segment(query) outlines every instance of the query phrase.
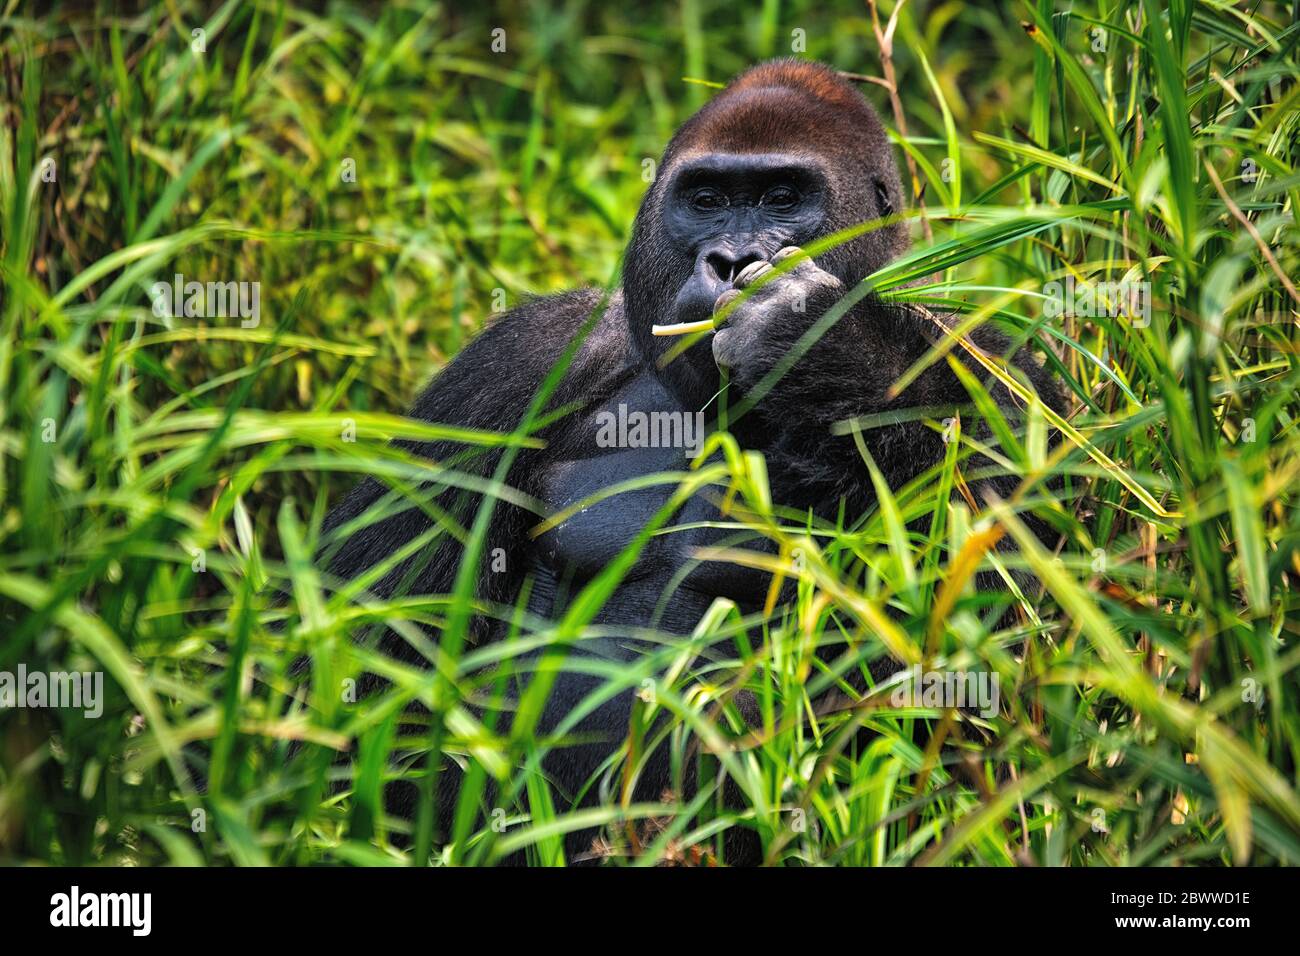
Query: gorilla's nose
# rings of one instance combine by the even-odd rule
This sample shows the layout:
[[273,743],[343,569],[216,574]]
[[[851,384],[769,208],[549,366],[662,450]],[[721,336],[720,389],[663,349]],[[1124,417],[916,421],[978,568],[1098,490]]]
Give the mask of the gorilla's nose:
[[747,246],[740,248],[729,245],[713,245],[701,251],[700,258],[703,265],[723,284],[731,284],[738,273],[751,263],[765,259],[759,246]]

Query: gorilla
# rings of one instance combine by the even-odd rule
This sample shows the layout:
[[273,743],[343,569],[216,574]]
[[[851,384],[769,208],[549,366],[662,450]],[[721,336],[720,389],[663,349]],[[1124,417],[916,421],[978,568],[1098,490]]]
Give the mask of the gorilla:
[[[731,403],[750,394],[840,297],[907,249],[903,190],[885,130],[867,99],[829,68],[808,61],[778,60],[745,71],[681,127],[669,144],[637,215],[618,290],[585,289],[531,300],[492,323],[436,376],[410,409],[411,418],[508,433],[520,428],[553,369],[562,369],[536,433],[545,447],[475,453],[451,441],[396,443],[437,465],[414,504],[374,478],[364,479],[326,519],[322,559],[335,583],[351,580],[424,535],[432,537],[367,588],[379,596],[451,594],[463,560],[462,537],[434,530],[453,521],[469,529],[504,461],[506,485],[520,494],[493,500],[476,576],[476,608],[513,606],[527,581],[526,608],[538,620],[557,620],[587,583],[608,566],[669,501],[675,485],[634,486],[583,508],[571,508],[612,485],[687,466],[683,448],[607,440],[611,416],[713,413],[724,385]],[[763,453],[774,502],[830,520],[867,513],[876,501],[869,472],[853,436],[832,434],[832,425],[857,416],[907,408],[967,406],[971,398],[946,363],[936,363],[896,396],[889,387],[933,345],[937,329],[929,316],[866,296],[852,306],[727,428],[742,447]],[[698,561],[697,548],[734,542],[735,531],[709,526],[722,520],[716,494],[696,493],[676,510],[674,532],[653,536],[590,624],[601,636],[576,642],[568,654],[624,662],[643,652],[634,632],[691,633],[716,597],[730,598],[745,614],[762,609],[771,577],[734,563]],[[552,748],[542,763],[560,811],[594,800],[593,776],[626,737],[635,695],[631,690],[591,706],[571,730],[581,742]],[[896,489],[943,458],[943,438],[914,417],[860,434],[889,485]],[[537,732],[552,730],[596,689],[601,681],[576,667],[557,674]],[[1036,360],[990,329],[972,336],[986,352],[1008,356],[1045,400],[1060,409],[1053,381]],[[655,326],[704,322],[730,306],[725,322],[684,349],[683,339],[655,335]],[[657,799],[673,776],[666,755],[650,755],[637,786],[647,799]],[[872,222],[879,225],[810,258],[801,249],[820,238]],[[469,640],[488,642],[508,630],[500,615],[477,613]],[[456,786],[445,779],[439,787],[439,833],[446,834]],[[405,642],[390,638],[382,647],[393,656],[428,666]],[[540,535],[530,499],[564,519]],[[591,848],[590,831],[567,837],[570,859]],[[740,838],[731,861],[754,862],[756,849]],[[990,380],[990,392],[1013,414],[1011,395]],[[765,283],[756,281],[790,258],[797,262]],[[1005,495],[1015,482],[993,478],[986,481]],[[397,812],[411,813],[409,793],[395,802]]]

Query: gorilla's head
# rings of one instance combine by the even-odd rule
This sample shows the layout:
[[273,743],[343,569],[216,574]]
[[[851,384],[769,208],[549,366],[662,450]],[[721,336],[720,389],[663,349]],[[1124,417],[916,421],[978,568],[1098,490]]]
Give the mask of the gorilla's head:
[[[904,196],[890,143],[873,108],[859,92],[828,67],[807,61],[777,60],[747,70],[679,129],[667,148],[655,179],[639,210],[624,267],[625,305],[633,337],[646,357],[656,359],[677,340],[652,337],[652,325],[707,319],[718,296],[747,263],[770,257],[784,246],[803,246],[820,237],[901,211]],[[905,250],[908,239],[902,222],[868,232],[816,258],[819,265],[850,287]],[[673,362],[669,381],[693,400],[710,395],[718,380],[707,341]]]

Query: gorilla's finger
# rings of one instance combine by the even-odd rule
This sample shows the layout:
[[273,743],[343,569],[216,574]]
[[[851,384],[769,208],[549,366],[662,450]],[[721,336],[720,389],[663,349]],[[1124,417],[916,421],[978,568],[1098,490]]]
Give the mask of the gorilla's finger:
[[719,329],[714,335],[711,344],[711,349],[716,366],[721,369],[728,368],[730,364],[727,346],[730,329]]
[[776,254],[772,256],[772,262],[778,263],[794,256],[802,254],[802,248],[795,246],[786,246],[779,250]]
[[737,275],[733,281],[734,286],[739,289],[744,288],[753,281],[773,268],[770,262],[759,260],[748,265]]
[[713,310],[715,314],[721,311],[741,294],[737,288],[733,288],[725,291],[719,295],[714,304]]
[[718,330],[714,335],[711,344],[711,349],[715,363],[719,369],[731,370],[737,366],[742,356],[745,343],[739,330],[733,327],[729,326]]

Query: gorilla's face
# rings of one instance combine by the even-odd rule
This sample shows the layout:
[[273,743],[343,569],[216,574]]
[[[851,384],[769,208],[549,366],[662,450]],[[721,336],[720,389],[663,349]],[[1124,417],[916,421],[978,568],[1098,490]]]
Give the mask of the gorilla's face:
[[[824,65],[786,59],[763,64],[744,73],[680,128],[665,152],[658,176],[643,200],[624,265],[625,310],[632,335],[643,358],[654,361],[665,381],[687,405],[703,404],[717,391],[719,378],[707,340],[696,344],[665,366],[668,354],[681,340],[653,337],[652,326],[708,319],[719,296],[746,265],[788,246],[803,246],[833,233],[884,218],[903,208],[902,189],[889,141],[873,109],[858,91]],[[899,254],[907,245],[906,228],[897,222],[864,233],[817,256],[817,264],[849,288]]]
[[677,292],[668,322],[692,322],[709,318],[719,295],[730,287],[737,274],[753,261],[768,260],[784,246],[801,246],[822,234],[826,221],[827,175],[816,162],[786,154],[742,154],[712,153],[686,159],[674,169],[664,191],[663,224],[670,242],[693,262],[693,269]]

